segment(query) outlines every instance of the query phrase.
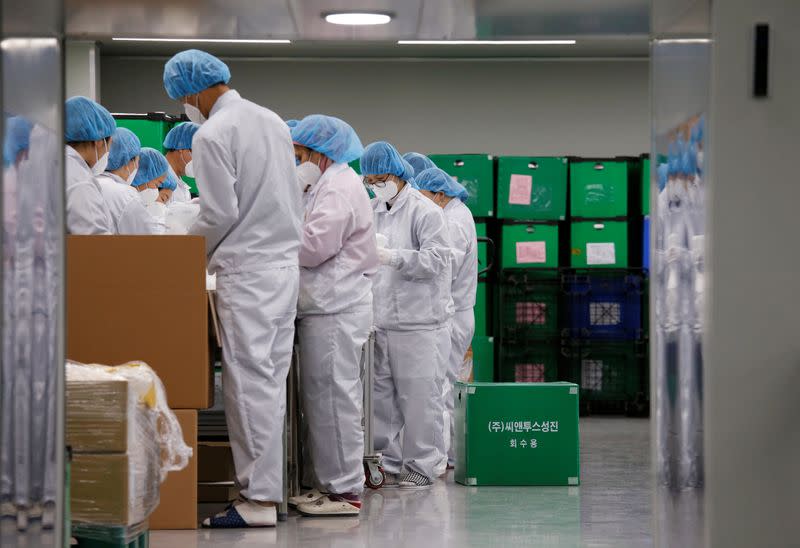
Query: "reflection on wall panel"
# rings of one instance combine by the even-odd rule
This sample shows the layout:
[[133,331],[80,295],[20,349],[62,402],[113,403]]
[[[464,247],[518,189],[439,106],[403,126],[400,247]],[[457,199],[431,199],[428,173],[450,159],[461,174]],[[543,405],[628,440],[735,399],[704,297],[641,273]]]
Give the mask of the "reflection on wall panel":
[[0,498],[3,513],[16,516],[18,527],[27,538],[24,545],[54,546],[59,542],[63,491],[63,345],[62,341],[63,217],[62,45],[58,38],[15,38],[2,39],[3,168],[2,177],[3,262],[2,271],[3,312],[2,345],[2,368],[0,372]]

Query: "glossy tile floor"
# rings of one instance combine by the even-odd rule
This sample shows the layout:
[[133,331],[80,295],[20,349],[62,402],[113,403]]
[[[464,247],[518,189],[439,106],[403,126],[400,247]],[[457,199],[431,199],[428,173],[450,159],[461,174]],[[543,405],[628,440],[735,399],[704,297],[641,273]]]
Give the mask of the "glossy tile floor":
[[363,512],[359,519],[304,518],[294,515],[273,530],[220,531],[165,531],[151,533],[151,548],[183,548],[229,546],[244,548],[268,546],[295,547],[409,547],[416,548],[505,546],[572,547],[652,547],[649,421],[640,419],[612,418],[589,418],[581,421],[582,456],[582,486],[557,488],[515,487],[466,487],[453,483],[452,477],[424,493],[387,490],[366,493]]

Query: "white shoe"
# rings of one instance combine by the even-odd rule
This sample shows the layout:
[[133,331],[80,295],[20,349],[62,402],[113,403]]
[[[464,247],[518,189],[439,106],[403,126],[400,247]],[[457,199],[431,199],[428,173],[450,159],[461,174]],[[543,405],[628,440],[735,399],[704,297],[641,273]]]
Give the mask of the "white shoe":
[[257,503],[244,500],[238,500],[233,503],[224,511],[211,518],[207,518],[202,522],[202,526],[208,528],[228,529],[233,528],[270,527],[275,527],[277,522],[277,510],[275,506],[263,506]]
[[302,504],[297,507],[298,512],[305,516],[316,517],[359,516],[361,505],[361,501],[350,501],[338,495],[328,495],[320,498],[315,502],[311,503]]
[[307,504],[314,503],[328,494],[315,489],[314,489],[306,493],[292,497],[288,498],[288,505],[291,507],[297,507],[302,504]]

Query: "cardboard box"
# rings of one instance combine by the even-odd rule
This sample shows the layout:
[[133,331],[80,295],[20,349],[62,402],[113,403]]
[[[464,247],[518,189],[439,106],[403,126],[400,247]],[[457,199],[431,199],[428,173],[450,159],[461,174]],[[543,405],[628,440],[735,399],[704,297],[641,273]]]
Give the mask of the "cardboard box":
[[110,453],[106,454],[76,453],[72,458],[70,480],[71,516],[73,521],[125,526],[131,525],[145,521],[158,502],[160,477],[159,466],[159,452],[155,446],[149,450],[136,450],[129,453]]
[[199,444],[198,461],[198,481],[201,483],[208,483],[231,482],[235,480],[235,470],[230,442],[209,442],[205,441]]
[[175,529],[196,529],[197,525],[198,487],[198,446],[197,439],[198,431],[197,410],[173,410],[180,424],[183,434],[185,443],[193,449],[193,455],[186,468],[180,471],[169,473],[166,480],[161,486],[159,506],[149,518],[150,529],[156,530]]
[[553,383],[457,383],[455,391],[455,432],[456,454],[455,481],[465,485],[510,485],[577,486],[580,481],[578,410],[578,385],[570,383],[557,382]]
[[130,402],[129,383],[121,380],[97,381],[71,381],[66,383],[66,442],[73,452],[106,453],[126,453],[133,440],[129,430],[128,417],[135,402]]
[[209,353],[208,299],[206,289],[206,254],[204,238],[187,236],[68,236],[66,249],[67,279],[66,299],[67,358],[86,363],[119,364],[134,360],[144,361],[153,368],[165,385],[170,407],[180,409],[204,409],[213,405],[213,367]]
[[239,488],[229,482],[214,484],[204,484],[198,485],[198,501],[201,503],[226,503],[236,500],[239,496]]

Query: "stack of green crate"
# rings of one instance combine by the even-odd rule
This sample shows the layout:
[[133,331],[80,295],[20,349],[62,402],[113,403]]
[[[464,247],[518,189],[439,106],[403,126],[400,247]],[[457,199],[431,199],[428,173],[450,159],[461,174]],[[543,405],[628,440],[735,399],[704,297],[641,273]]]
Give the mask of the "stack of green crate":
[[[470,197],[466,203],[475,218],[477,237],[487,237],[488,233],[487,221],[494,217],[495,160],[493,156],[485,154],[433,154],[428,157],[441,169],[445,171],[466,188]],[[473,358],[473,371],[475,380],[492,381],[493,371],[494,341],[490,316],[492,293],[493,291],[486,275],[479,277],[475,310],[475,335],[472,342]],[[486,243],[479,243],[479,271],[485,269],[489,264],[488,250]]]
[[568,160],[561,157],[535,157],[511,156],[498,159],[497,198],[497,214],[500,226],[499,277],[497,287],[499,297],[495,311],[498,343],[498,362],[496,375],[499,381],[521,383],[556,381],[558,376],[559,340],[560,276],[558,272],[561,226],[567,214]]
[[624,160],[578,160],[570,163],[571,245],[571,266],[579,268],[625,268],[629,266],[628,253],[628,162]]

